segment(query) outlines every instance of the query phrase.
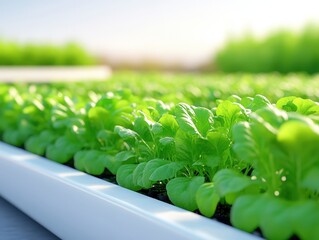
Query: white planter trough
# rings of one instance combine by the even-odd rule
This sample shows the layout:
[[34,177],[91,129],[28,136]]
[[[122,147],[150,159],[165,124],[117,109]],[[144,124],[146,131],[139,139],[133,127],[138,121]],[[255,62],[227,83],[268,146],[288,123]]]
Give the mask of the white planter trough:
[[112,72],[110,67],[106,66],[37,66],[19,67],[15,66],[7,67],[0,67],[0,82],[43,82],[63,82],[96,80],[105,80],[111,76]]
[[62,239],[175,239],[258,239],[258,237],[251,235],[221,223],[206,218],[171,205],[123,188],[63,165],[58,164],[15,147],[0,142],[0,195],[6,199]]

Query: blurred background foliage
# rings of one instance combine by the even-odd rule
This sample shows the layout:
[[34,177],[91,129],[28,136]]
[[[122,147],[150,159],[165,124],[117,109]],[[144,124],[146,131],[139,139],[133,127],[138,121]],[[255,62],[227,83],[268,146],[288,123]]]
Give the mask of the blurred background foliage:
[[302,72],[311,74],[319,72],[319,25],[308,24],[301,31],[297,32],[289,30],[278,30],[261,38],[258,38],[250,34],[247,34],[243,37],[230,39],[217,53],[214,58],[213,63],[217,70],[225,72],[243,72],[260,73],[277,72],[281,73],[298,72]]
[[33,44],[31,43],[23,44],[11,41],[0,40],[0,65],[7,66],[62,66],[85,65],[92,65],[97,62],[96,58],[85,50],[79,45],[75,43],[68,43],[64,45],[40,44]]
[[60,66],[91,65],[102,64],[111,66],[114,70],[128,70],[149,71],[157,70],[182,71],[233,73],[237,72],[244,73],[271,73],[275,72],[283,74],[292,73],[299,73],[314,74],[319,72],[319,25],[313,24],[307,24],[301,30],[297,31],[286,29],[277,30],[261,37],[257,37],[251,33],[247,33],[238,37],[229,38],[215,53],[211,53],[210,61],[204,63],[195,68],[187,69],[182,65],[169,63],[162,61],[147,60],[138,62],[131,62],[124,59],[120,61],[113,61],[107,57],[102,57],[89,52],[79,45],[75,43],[68,43],[63,45],[59,45],[35,43],[22,43],[11,41],[0,40],[0,66]]

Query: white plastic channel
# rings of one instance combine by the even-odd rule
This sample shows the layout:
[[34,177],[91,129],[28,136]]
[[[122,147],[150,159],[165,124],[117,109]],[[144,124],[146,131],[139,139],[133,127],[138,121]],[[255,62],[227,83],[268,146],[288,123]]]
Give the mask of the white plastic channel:
[[0,82],[63,82],[96,80],[105,80],[111,76],[112,72],[110,67],[106,66],[75,66],[71,67],[63,66],[56,67],[58,66],[28,67],[0,67]]
[[6,199],[62,239],[167,239],[179,240],[184,239],[207,239],[218,240],[225,239],[259,239],[256,237],[221,223],[206,218],[171,205],[123,188],[63,165],[53,162],[20,149],[0,142],[0,195]]

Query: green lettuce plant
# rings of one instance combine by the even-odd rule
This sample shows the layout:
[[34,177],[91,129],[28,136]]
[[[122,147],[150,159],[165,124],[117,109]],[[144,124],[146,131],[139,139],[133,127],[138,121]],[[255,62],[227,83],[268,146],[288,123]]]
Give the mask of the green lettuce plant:
[[[319,127],[309,118],[298,114],[281,111],[274,107],[268,107],[257,110],[250,118],[250,122],[243,122],[234,126],[233,130],[234,142],[233,149],[239,158],[254,166],[250,177],[238,172],[233,172],[227,178],[224,171],[215,175],[215,183],[219,186],[221,194],[226,196],[230,192],[236,195],[231,213],[231,222],[235,227],[251,232],[259,226],[265,237],[272,239],[286,239],[296,235],[303,239],[315,239],[319,233],[316,227],[319,223],[318,185],[319,153],[318,149],[319,137]],[[300,104],[296,105],[300,110],[306,101]],[[237,184],[233,181],[237,178]]]

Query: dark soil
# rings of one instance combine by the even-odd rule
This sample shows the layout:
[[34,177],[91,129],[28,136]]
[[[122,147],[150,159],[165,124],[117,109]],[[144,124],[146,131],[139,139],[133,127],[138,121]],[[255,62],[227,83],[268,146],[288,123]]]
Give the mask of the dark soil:
[[224,223],[228,225],[231,225],[230,220],[230,213],[231,205],[225,204],[218,204],[216,210],[216,211],[213,217],[214,218],[220,222]]
[[167,195],[166,188],[165,184],[161,183],[157,183],[153,185],[152,188],[145,190],[138,191],[142,194],[156,199],[166,202],[172,204]]

